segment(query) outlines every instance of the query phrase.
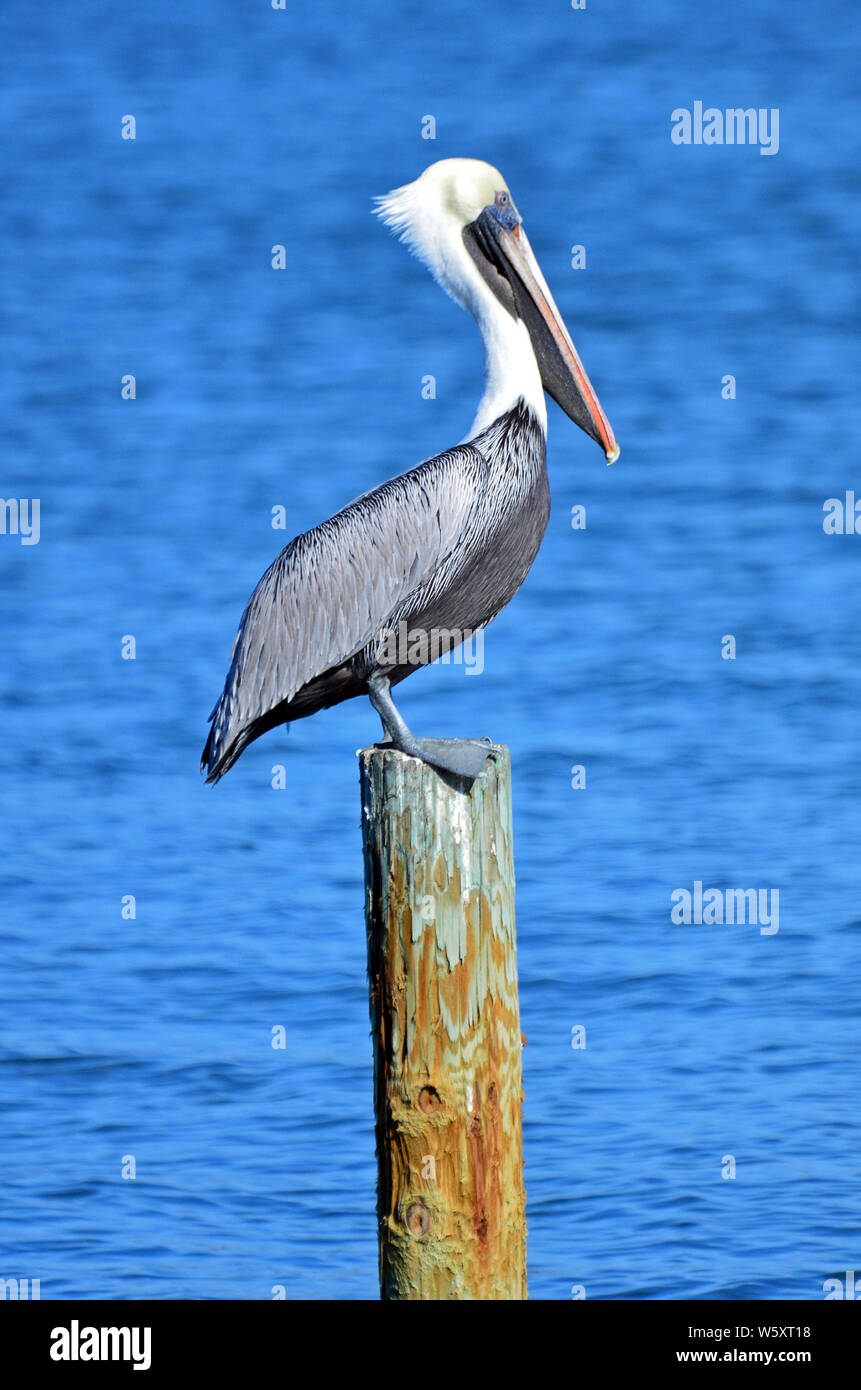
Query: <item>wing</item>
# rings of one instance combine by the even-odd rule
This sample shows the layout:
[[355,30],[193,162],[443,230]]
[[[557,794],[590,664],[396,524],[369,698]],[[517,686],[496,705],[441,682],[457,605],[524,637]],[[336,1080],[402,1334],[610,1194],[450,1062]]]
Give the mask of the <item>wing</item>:
[[224,690],[211,716],[212,727],[201,765],[217,776],[217,764],[231,765],[230,751],[248,726],[297,693],[306,683],[360,652],[403,600],[433,574],[455,547],[484,491],[488,465],[477,448],[464,443],[363,494],[325,522],[293,539],[264,574],[244,611],[234,643]]

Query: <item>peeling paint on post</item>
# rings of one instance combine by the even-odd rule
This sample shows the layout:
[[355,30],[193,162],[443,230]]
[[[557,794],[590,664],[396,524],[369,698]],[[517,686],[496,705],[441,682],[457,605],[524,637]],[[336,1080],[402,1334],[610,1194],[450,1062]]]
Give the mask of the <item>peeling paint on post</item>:
[[496,746],[483,776],[473,783],[440,772],[393,749],[368,748],[360,754],[371,1014],[374,1055],[381,1291],[383,1300],[520,1300],[526,1298],[526,1235],[521,1123],[522,1079],[515,937],[510,765],[508,749]]

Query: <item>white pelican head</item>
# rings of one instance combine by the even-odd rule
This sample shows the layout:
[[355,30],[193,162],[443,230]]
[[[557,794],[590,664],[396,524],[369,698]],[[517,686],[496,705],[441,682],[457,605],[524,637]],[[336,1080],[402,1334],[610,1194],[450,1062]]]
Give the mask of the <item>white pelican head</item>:
[[620,456],[616,441],[533,253],[508,186],[498,170],[481,160],[453,158],[431,164],[418,179],[376,200],[378,213],[424,263],[444,289],[477,318],[484,337],[488,362],[488,388],[473,430],[513,404],[512,395],[523,394],[546,425],[543,390],[553,397],[568,416],[601,445],[609,464]]

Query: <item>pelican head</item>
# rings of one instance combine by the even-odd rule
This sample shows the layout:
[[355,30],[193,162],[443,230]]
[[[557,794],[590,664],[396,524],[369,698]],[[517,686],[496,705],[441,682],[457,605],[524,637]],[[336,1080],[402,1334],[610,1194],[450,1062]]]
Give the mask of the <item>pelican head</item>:
[[533,253],[506,181],[495,167],[476,159],[450,158],[431,164],[418,179],[376,200],[379,214],[423,262],[449,295],[474,314],[482,330],[488,354],[488,390],[477,422],[499,411],[513,388],[530,399],[529,380],[534,375],[540,407],[531,399],[546,423],[542,390],[547,392],[570,418],[602,447],[609,464],[616,460],[621,452]]

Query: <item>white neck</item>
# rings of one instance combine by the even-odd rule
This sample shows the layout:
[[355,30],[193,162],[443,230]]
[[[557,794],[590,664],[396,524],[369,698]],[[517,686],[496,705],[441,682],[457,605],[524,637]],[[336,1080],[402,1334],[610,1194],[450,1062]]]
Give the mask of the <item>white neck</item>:
[[545,396],[535,355],[525,323],[512,317],[489,288],[482,281],[481,288],[468,306],[475,315],[485,346],[486,383],[485,390],[467,439],[473,438],[500,416],[513,408],[521,396],[534,413],[545,435],[547,431],[547,417]]

